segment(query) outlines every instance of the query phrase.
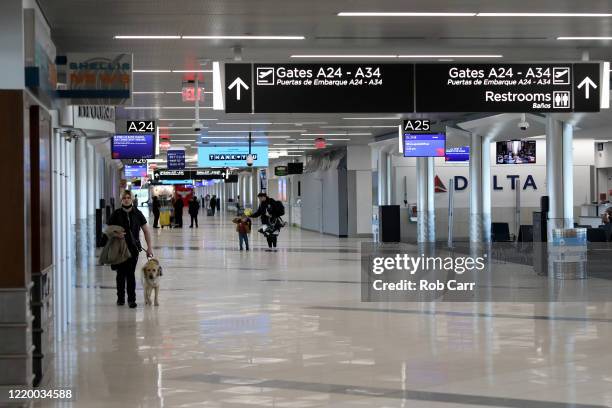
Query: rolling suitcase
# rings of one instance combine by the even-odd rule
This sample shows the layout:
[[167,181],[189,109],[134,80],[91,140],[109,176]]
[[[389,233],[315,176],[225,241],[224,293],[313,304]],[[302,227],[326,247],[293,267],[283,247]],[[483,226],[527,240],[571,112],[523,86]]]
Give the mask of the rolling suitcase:
[[166,226],[169,227],[171,226],[170,213],[171,212],[166,210],[160,212],[160,220],[159,218],[160,225],[162,228]]
[[214,214],[212,208],[208,208],[207,211],[207,216],[213,216]]

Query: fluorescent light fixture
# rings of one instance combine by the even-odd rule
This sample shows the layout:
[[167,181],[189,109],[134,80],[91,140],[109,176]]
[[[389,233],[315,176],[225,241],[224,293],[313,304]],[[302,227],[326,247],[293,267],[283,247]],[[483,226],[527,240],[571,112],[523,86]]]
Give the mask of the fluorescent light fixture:
[[499,13],[494,12],[492,13],[477,13],[477,17],[611,17],[612,13],[557,13],[537,12],[515,13],[514,12],[504,13],[505,12]]
[[610,62],[603,62],[601,66],[602,73],[601,74],[602,81],[601,86],[601,90],[600,109],[610,109]]
[[344,128],[348,129],[361,128],[396,128],[396,125],[343,125],[339,125],[337,126],[322,126],[319,128],[326,129],[340,129]]
[[250,133],[248,132],[255,133],[300,133],[304,131],[305,130],[210,130],[209,133]]
[[[159,121],[189,121],[193,122],[195,120],[192,118],[172,118],[174,119],[166,118],[160,118]],[[203,121],[216,121],[219,119],[215,118],[201,118],[198,120]]]
[[346,133],[302,133],[301,136],[353,136],[369,136],[373,134],[369,132],[365,133],[348,133],[344,132]]
[[225,108],[223,97],[223,86],[221,76],[220,63],[217,61],[213,61],[212,68],[213,66],[213,110],[224,110]]
[[349,141],[352,139],[348,138],[330,138],[326,140],[330,141]]
[[131,72],[136,73],[170,73],[171,71],[172,70],[153,69],[141,69],[137,70],[134,70]]
[[477,13],[471,12],[339,12],[337,15],[341,17],[472,17],[477,15]]
[[191,36],[182,36],[182,39],[193,39],[216,40],[303,40],[306,38],[303,36],[286,36],[264,35],[195,35]]
[[561,36],[563,37],[557,37],[557,40],[561,40],[582,41],[605,41],[612,40],[612,36],[595,36],[575,37],[565,37]]
[[187,142],[191,143],[196,141],[194,140],[189,140],[177,139],[173,139],[172,138],[171,143],[178,142]]
[[132,94],[164,94],[164,92],[162,91],[133,91]]
[[397,120],[395,121],[400,120],[402,119],[399,117],[344,117],[343,120]]
[[398,55],[398,58],[406,58],[425,59],[448,58],[503,58],[503,55],[499,54],[428,54],[430,55],[425,54],[421,55],[422,54],[415,54],[413,55],[408,54],[404,55]]
[[365,54],[298,54],[289,56],[292,58],[350,58],[348,59],[367,58],[379,59],[386,58],[397,58],[397,55],[383,54],[385,55]]
[[298,140],[303,141],[313,141],[316,139],[312,138],[301,138]]
[[192,129],[192,127],[190,126],[160,126],[159,129]]
[[[148,109],[177,109],[175,110],[182,109],[188,109],[195,110],[195,107],[191,106],[161,106],[135,107],[131,106],[133,107],[124,107],[124,109],[139,109],[143,110]],[[200,109],[214,109],[211,107],[200,107]],[[193,122],[193,119],[189,119],[192,120]]]
[[[202,135],[201,140],[214,139],[238,139],[247,140],[248,142],[248,137],[244,136],[203,136]],[[252,136],[253,139],[284,139],[288,138],[288,136]]]
[[115,38],[113,39],[180,39],[181,37],[182,36],[174,35],[117,35],[113,37]]
[[173,73],[211,73],[214,71],[212,70],[172,70]]
[[174,134],[169,134],[165,136],[171,136],[169,137],[176,136],[189,136],[198,137],[201,135],[198,133],[172,133]]

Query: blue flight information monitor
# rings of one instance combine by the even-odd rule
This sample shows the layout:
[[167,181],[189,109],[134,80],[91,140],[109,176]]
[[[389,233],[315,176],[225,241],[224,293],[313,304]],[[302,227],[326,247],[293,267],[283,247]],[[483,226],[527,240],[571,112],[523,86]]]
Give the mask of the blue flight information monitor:
[[445,157],[446,149],[446,135],[443,133],[404,133],[404,149],[403,153],[404,157]]
[[113,159],[153,159],[155,156],[155,134],[115,134],[111,140],[111,154]]
[[469,154],[470,150],[469,146],[462,146],[458,147],[447,147],[446,152],[445,160],[448,162],[464,162],[469,161]]
[[135,178],[146,177],[147,175],[147,165],[130,165],[126,164],[124,167],[124,172],[125,178]]

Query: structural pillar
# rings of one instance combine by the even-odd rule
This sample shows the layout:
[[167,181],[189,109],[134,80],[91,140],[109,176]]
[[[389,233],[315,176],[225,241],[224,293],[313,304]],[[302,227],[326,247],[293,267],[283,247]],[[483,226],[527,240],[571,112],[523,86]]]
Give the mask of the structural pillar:
[[430,157],[421,157],[416,159],[417,163],[416,170],[417,184],[417,242],[422,243],[434,243],[436,238],[435,229],[435,211],[434,194],[435,190],[434,179],[434,159]]
[[83,138],[79,138],[74,142],[76,143],[75,162],[75,171],[76,181],[75,185],[76,189],[76,221],[87,219],[87,141]]
[[471,134],[469,171],[470,201],[469,233],[470,243],[490,243],[491,203],[490,170],[490,139],[476,134]]
[[549,199],[548,226],[547,234],[549,242],[552,241],[552,230],[558,228],[573,228],[573,126],[555,119],[553,115],[547,115],[546,138],[547,192]]

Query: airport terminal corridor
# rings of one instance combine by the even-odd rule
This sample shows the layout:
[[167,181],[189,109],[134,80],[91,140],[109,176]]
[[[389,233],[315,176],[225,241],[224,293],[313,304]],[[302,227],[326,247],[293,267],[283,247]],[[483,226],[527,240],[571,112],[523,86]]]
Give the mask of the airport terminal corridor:
[[477,408],[612,408],[612,2],[597,0],[308,0],[0,0],[0,408]]
[[[605,352],[612,332],[612,310],[607,304],[429,303],[364,304],[360,302],[359,249],[361,239],[340,239],[294,228],[284,229],[280,235],[278,252],[265,252],[265,240],[253,231],[250,252],[239,251],[235,229],[228,216],[201,217],[199,229],[158,229],[153,233],[155,255],[165,264],[159,307],[143,305],[142,283],[137,279],[137,310],[115,305],[114,273],[107,267],[97,266],[93,250],[79,250],[74,272],[73,320],[61,341],[53,374],[58,385],[76,389],[80,407],[128,406],[159,407],[407,407],[489,406],[508,407],[602,407],[612,403],[610,369],[612,356]],[[65,402],[44,402],[34,406],[65,406]]]

